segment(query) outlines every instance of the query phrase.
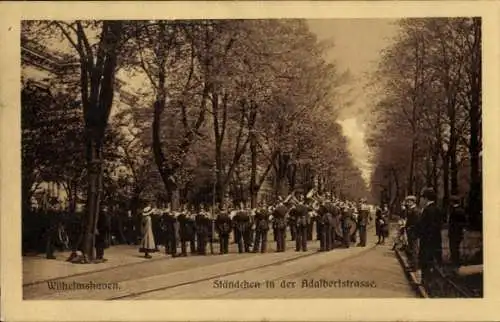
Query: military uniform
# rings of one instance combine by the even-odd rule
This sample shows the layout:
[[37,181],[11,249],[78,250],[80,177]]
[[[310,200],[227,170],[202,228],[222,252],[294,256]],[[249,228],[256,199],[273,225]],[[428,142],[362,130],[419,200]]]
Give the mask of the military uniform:
[[250,238],[251,220],[250,216],[248,212],[243,210],[239,210],[236,214],[233,219],[233,221],[235,228],[236,241],[238,246],[238,252],[241,253],[246,252],[250,252]]
[[229,237],[231,230],[232,224],[231,219],[227,213],[226,212],[222,212],[217,216],[216,221],[216,229],[219,235],[220,250],[220,254],[226,254],[228,253],[229,241]]
[[190,253],[195,254],[196,253],[195,234],[196,234],[195,229],[195,222],[190,214],[183,213],[177,217],[179,224],[179,234],[181,245],[181,252],[182,256],[187,256],[187,243],[189,243]]
[[286,242],[285,235],[287,223],[286,219],[286,215],[288,211],[287,207],[283,205],[279,205],[274,209],[273,216],[273,228],[275,229],[276,233],[277,252],[285,252],[286,246]]
[[329,204],[323,204],[318,211],[318,215],[319,213],[317,224],[319,224],[321,228],[320,233],[321,234],[320,239],[320,251],[328,251],[332,249],[334,245],[332,245],[334,237],[332,237],[332,233],[334,233],[333,220],[333,215],[332,210]]
[[206,249],[207,243],[209,236],[209,232],[211,229],[211,222],[209,218],[203,213],[199,213],[195,218],[195,227],[197,243],[197,247],[196,247],[198,255],[206,255]]
[[352,214],[350,209],[349,208],[345,208],[343,209],[342,210],[342,215],[341,219],[343,238],[343,244],[345,248],[349,248],[352,240],[351,239],[350,233],[352,226]]
[[266,209],[257,209],[255,216],[255,233],[254,246],[253,251],[258,253],[260,245],[260,252],[265,253],[267,249],[267,239],[269,228],[269,214]]
[[177,256],[177,227],[178,223],[174,215],[169,212],[167,212],[162,215],[161,224],[163,232],[163,235],[165,239],[165,253],[173,256],[173,257]]
[[308,225],[310,221],[309,211],[312,210],[307,206],[302,204],[298,204],[292,211],[292,215],[295,219],[297,232],[296,235],[296,251],[307,251],[307,239]]

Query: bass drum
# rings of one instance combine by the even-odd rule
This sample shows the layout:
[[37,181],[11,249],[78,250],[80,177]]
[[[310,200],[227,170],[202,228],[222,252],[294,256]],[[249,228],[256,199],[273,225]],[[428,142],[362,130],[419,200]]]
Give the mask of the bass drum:
[[[355,220],[351,217],[350,217],[346,219],[350,223],[350,227],[349,236],[351,237],[351,241],[354,238],[357,230],[357,224]],[[337,240],[342,241],[343,239],[342,221],[339,219],[337,222],[335,229],[336,236],[335,236]]]

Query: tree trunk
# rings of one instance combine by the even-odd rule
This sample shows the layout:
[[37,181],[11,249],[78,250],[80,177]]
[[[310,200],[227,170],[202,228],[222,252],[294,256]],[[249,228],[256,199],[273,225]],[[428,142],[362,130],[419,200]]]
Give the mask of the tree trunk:
[[251,169],[250,188],[251,208],[255,208],[257,204],[257,195],[258,191],[257,186],[257,146],[256,139],[254,131],[253,130],[250,134],[251,136],[250,140],[251,162]]
[[453,118],[453,122],[450,123],[450,144],[448,152],[449,152],[450,170],[451,195],[458,195],[458,175],[457,152],[457,136],[455,124],[455,120]]
[[88,130],[87,144],[88,158],[87,162],[88,178],[87,204],[84,237],[83,251],[87,261],[91,261],[94,257],[95,233],[95,229],[98,218],[99,198],[99,194],[100,188],[99,188],[102,164],[100,149],[100,145],[96,141],[94,132]]
[[481,18],[473,18],[474,38],[474,42],[471,65],[471,89],[469,94],[470,98],[470,109],[469,113],[470,121],[470,133],[469,152],[471,165],[470,170],[469,208],[469,213],[476,229],[482,229],[482,194],[481,177],[480,154],[482,149],[481,136],[481,84],[482,80],[481,61]]
[[415,160],[416,144],[416,140],[414,137],[412,140],[411,154],[410,157],[410,164],[407,189],[407,194],[409,195],[413,195],[414,193],[414,178]]
[[447,150],[443,162],[443,195],[444,193],[443,200],[443,207],[447,208],[449,199],[450,193],[449,166],[449,154]]

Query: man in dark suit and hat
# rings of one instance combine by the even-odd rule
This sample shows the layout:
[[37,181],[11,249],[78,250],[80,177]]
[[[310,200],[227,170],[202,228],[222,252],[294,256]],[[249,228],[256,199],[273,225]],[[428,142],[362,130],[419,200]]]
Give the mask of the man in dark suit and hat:
[[436,203],[437,197],[434,188],[424,188],[421,193],[420,198],[421,209],[422,209],[421,217],[417,225],[418,236],[420,241],[419,254],[419,264],[421,271],[421,278],[424,283],[431,270],[434,263],[440,263],[442,256],[442,246],[441,231],[443,219],[442,212]]

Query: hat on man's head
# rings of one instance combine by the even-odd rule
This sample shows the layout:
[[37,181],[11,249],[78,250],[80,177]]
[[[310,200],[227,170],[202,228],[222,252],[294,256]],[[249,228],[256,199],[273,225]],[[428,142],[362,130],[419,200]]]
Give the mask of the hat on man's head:
[[152,214],[154,211],[154,209],[150,206],[148,206],[144,208],[142,212],[143,216],[147,216]]
[[428,200],[432,201],[436,201],[436,194],[435,190],[431,187],[427,187],[423,189],[422,190],[420,196]]
[[410,195],[406,197],[405,200],[405,201],[409,201],[416,202],[417,200],[416,196],[412,195]]

